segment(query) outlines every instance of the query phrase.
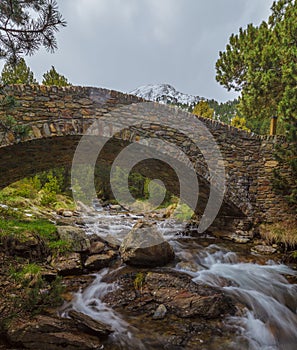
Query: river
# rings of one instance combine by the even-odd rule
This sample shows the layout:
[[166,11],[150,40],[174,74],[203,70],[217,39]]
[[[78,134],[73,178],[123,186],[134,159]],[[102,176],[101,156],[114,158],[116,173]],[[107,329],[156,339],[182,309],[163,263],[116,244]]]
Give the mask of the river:
[[[160,231],[173,247],[178,261],[175,265],[168,267],[168,270],[177,270],[189,275],[196,284],[200,281],[220,289],[232,299],[235,303],[240,302],[243,306],[240,315],[227,317],[221,321],[234,330],[233,339],[224,345],[216,345],[216,349],[277,350],[295,350],[297,346],[297,284],[289,283],[288,279],[296,280],[297,272],[291,268],[269,258],[250,253],[248,245],[236,244],[226,241],[219,241],[211,236],[205,236],[198,238],[183,236],[183,225],[171,219],[156,221]],[[104,345],[103,349],[157,349],[144,341],[142,335],[148,327],[141,322],[131,324],[131,319],[123,313],[119,313],[106,304],[102,300],[105,295],[118,287],[115,283],[106,282],[106,275],[114,273],[114,269],[122,269],[123,265],[110,269],[105,269],[100,272],[90,286],[76,293],[72,302],[63,312],[66,317],[69,307],[84,313],[95,319],[100,320],[110,325],[114,331],[108,342]],[[113,213],[97,206],[97,213],[91,215],[85,214],[84,218],[86,223],[85,228],[88,234],[96,234],[107,239],[114,238],[121,241],[141,216],[124,213]],[[209,350],[203,344],[203,336],[200,345],[192,348]]]

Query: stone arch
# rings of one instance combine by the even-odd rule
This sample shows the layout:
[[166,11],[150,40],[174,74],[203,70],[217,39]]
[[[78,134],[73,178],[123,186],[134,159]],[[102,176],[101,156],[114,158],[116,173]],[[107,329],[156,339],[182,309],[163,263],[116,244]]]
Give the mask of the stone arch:
[[[70,164],[75,149],[81,137],[94,120],[107,120],[112,116],[116,115],[118,108],[122,109],[129,105],[129,112],[123,113],[118,117],[125,119],[138,110],[139,103],[146,102],[138,97],[100,88],[70,86],[61,88],[55,87],[15,85],[3,87],[2,93],[14,96],[19,106],[9,113],[16,119],[18,124],[28,126],[29,134],[22,138],[10,132],[0,130],[0,189],[23,176],[33,175],[37,170],[47,169],[55,162],[59,164]],[[226,191],[222,211],[225,216],[241,216],[256,219],[282,213],[286,214],[287,209],[282,198],[272,193],[271,180],[271,171],[272,167],[278,166],[273,157],[273,148],[279,140],[275,138],[260,137],[215,121],[197,117],[206,126],[216,141],[222,154],[226,172]],[[145,134],[172,141],[188,155],[194,166],[200,182],[206,191],[209,186],[209,175],[198,149],[188,140],[169,128],[162,129],[158,123],[158,115],[149,115],[145,123],[129,128],[114,138],[113,145],[117,144],[116,139],[124,145],[135,141]],[[171,113],[182,117],[186,113],[176,108],[158,105],[160,112],[170,109]],[[149,175],[149,166],[145,173]],[[187,133],[191,133],[190,125]]]

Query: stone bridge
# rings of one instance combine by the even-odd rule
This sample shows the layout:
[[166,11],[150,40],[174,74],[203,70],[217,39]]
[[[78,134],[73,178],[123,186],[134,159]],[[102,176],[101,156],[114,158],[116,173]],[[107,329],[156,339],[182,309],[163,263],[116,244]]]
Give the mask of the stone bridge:
[[[144,101],[138,97],[104,89],[87,87],[56,87],[15,85],[2,88],[2,95],[12,95],[17,102],[16,107],[8,111],[1,111],[3,118],[8,114],[14,117],[18,124],[26,128],[26,133],[23,135],[8,126],[0,128],[0,189],[20,179],[57,166],[71,166],[74,154],[81,137],[95,120],[104,121],[102,135],[110,138],[99,156],[99,161],[111,164],[120,151],[132,143],[147,137],[165,140],[175,144],[190,160],[196,172],[199,184],[199,206],[195,209],[198,214],[203,212],[209,193],[210,175],[202,153],[189,136],[193,130],[190,122],[186,124],[186,132],[181,132],[174,126],[163,126],[155,112],[145,115],[146,121],[115,133],[116,125],[105,123],[116,116],[120,122],[132,120],[139,111],[137,107]],[[248,222],[258,223],[265,221],[272,222],[286,216],[289,209],[283,198],[272,190],[272,173],[274,168],[279,167],[273,155],[273,150],[276,144],[283,141],[276,137],[261,137],[209,119],[198,118],[209,130],[220,149],[225,167],[226,189],[223,204],[216,222],[229,221],[226,219],[244,219]],[[179,194],[179,180],[172,168],[163,162],[151,159],[136,166],[135,170],[150,178],[160,178],[171,192]],[[154,104],[160,111],[165,111],[170,124],[170,114],[180,117],[182,124],[185,117],[195,119],[196,117],[176,108]],[[190,192],[192,184],[187,183]]]

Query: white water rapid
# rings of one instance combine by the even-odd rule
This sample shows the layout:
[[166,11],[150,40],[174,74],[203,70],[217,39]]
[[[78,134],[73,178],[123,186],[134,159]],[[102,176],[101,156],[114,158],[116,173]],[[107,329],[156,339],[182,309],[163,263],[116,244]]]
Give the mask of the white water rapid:
[[[290,284],[285,277],[296,275],[296,271],[284,265],[277,264],[272,261],[267,261],[264,265],[248,262],[246,258],[236,252],[232,251],[232,243],[218,244],[213,244],[213,240],[209,239],[208,244],[201,245],[199,239],[180,236],[181,225],[173,221],[159,221],[158,226],[160,230],[173,246],[179,261],[175,269],[185,272],[191,276],[194,282],[202,281],[207,284],[220,288],[237,303],[242,304],[240,316],[226,318],[224,322],[237,330],[230,348],[235,350],[297,350],[297,285]],[[102,302],[101,297],[118,286],[101,281],[103,277],[111,271],[106,269],[99,273],[94,281],[86,290],[77,292],[71,307],[110,325],[115,332],[113,336],[115,340],[128,344],[133,344],[130,349],[147,349],[137,338],[137,333],[142,331],[131,328],[124,318]],[[91,234],[97,234],[104,237],[113,237],[121,241],[140,217],[122,213],[113,214],[100,209],[97,213],[87,217],[86,233]]]

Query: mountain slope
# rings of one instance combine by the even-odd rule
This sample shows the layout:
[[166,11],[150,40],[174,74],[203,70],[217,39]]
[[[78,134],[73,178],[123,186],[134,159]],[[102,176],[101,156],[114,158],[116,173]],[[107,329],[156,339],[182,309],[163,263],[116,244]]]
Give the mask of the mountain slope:
[[195,96],[186,94],[179,92],[172,86],[168,84],[156,84],[154,85],[148,85],[142,86],[130,92],[132,94],[150,101],[153,101],[165,104],[178,104],[183,105],[192,106],[198,103],[202,99],[198,96]]

